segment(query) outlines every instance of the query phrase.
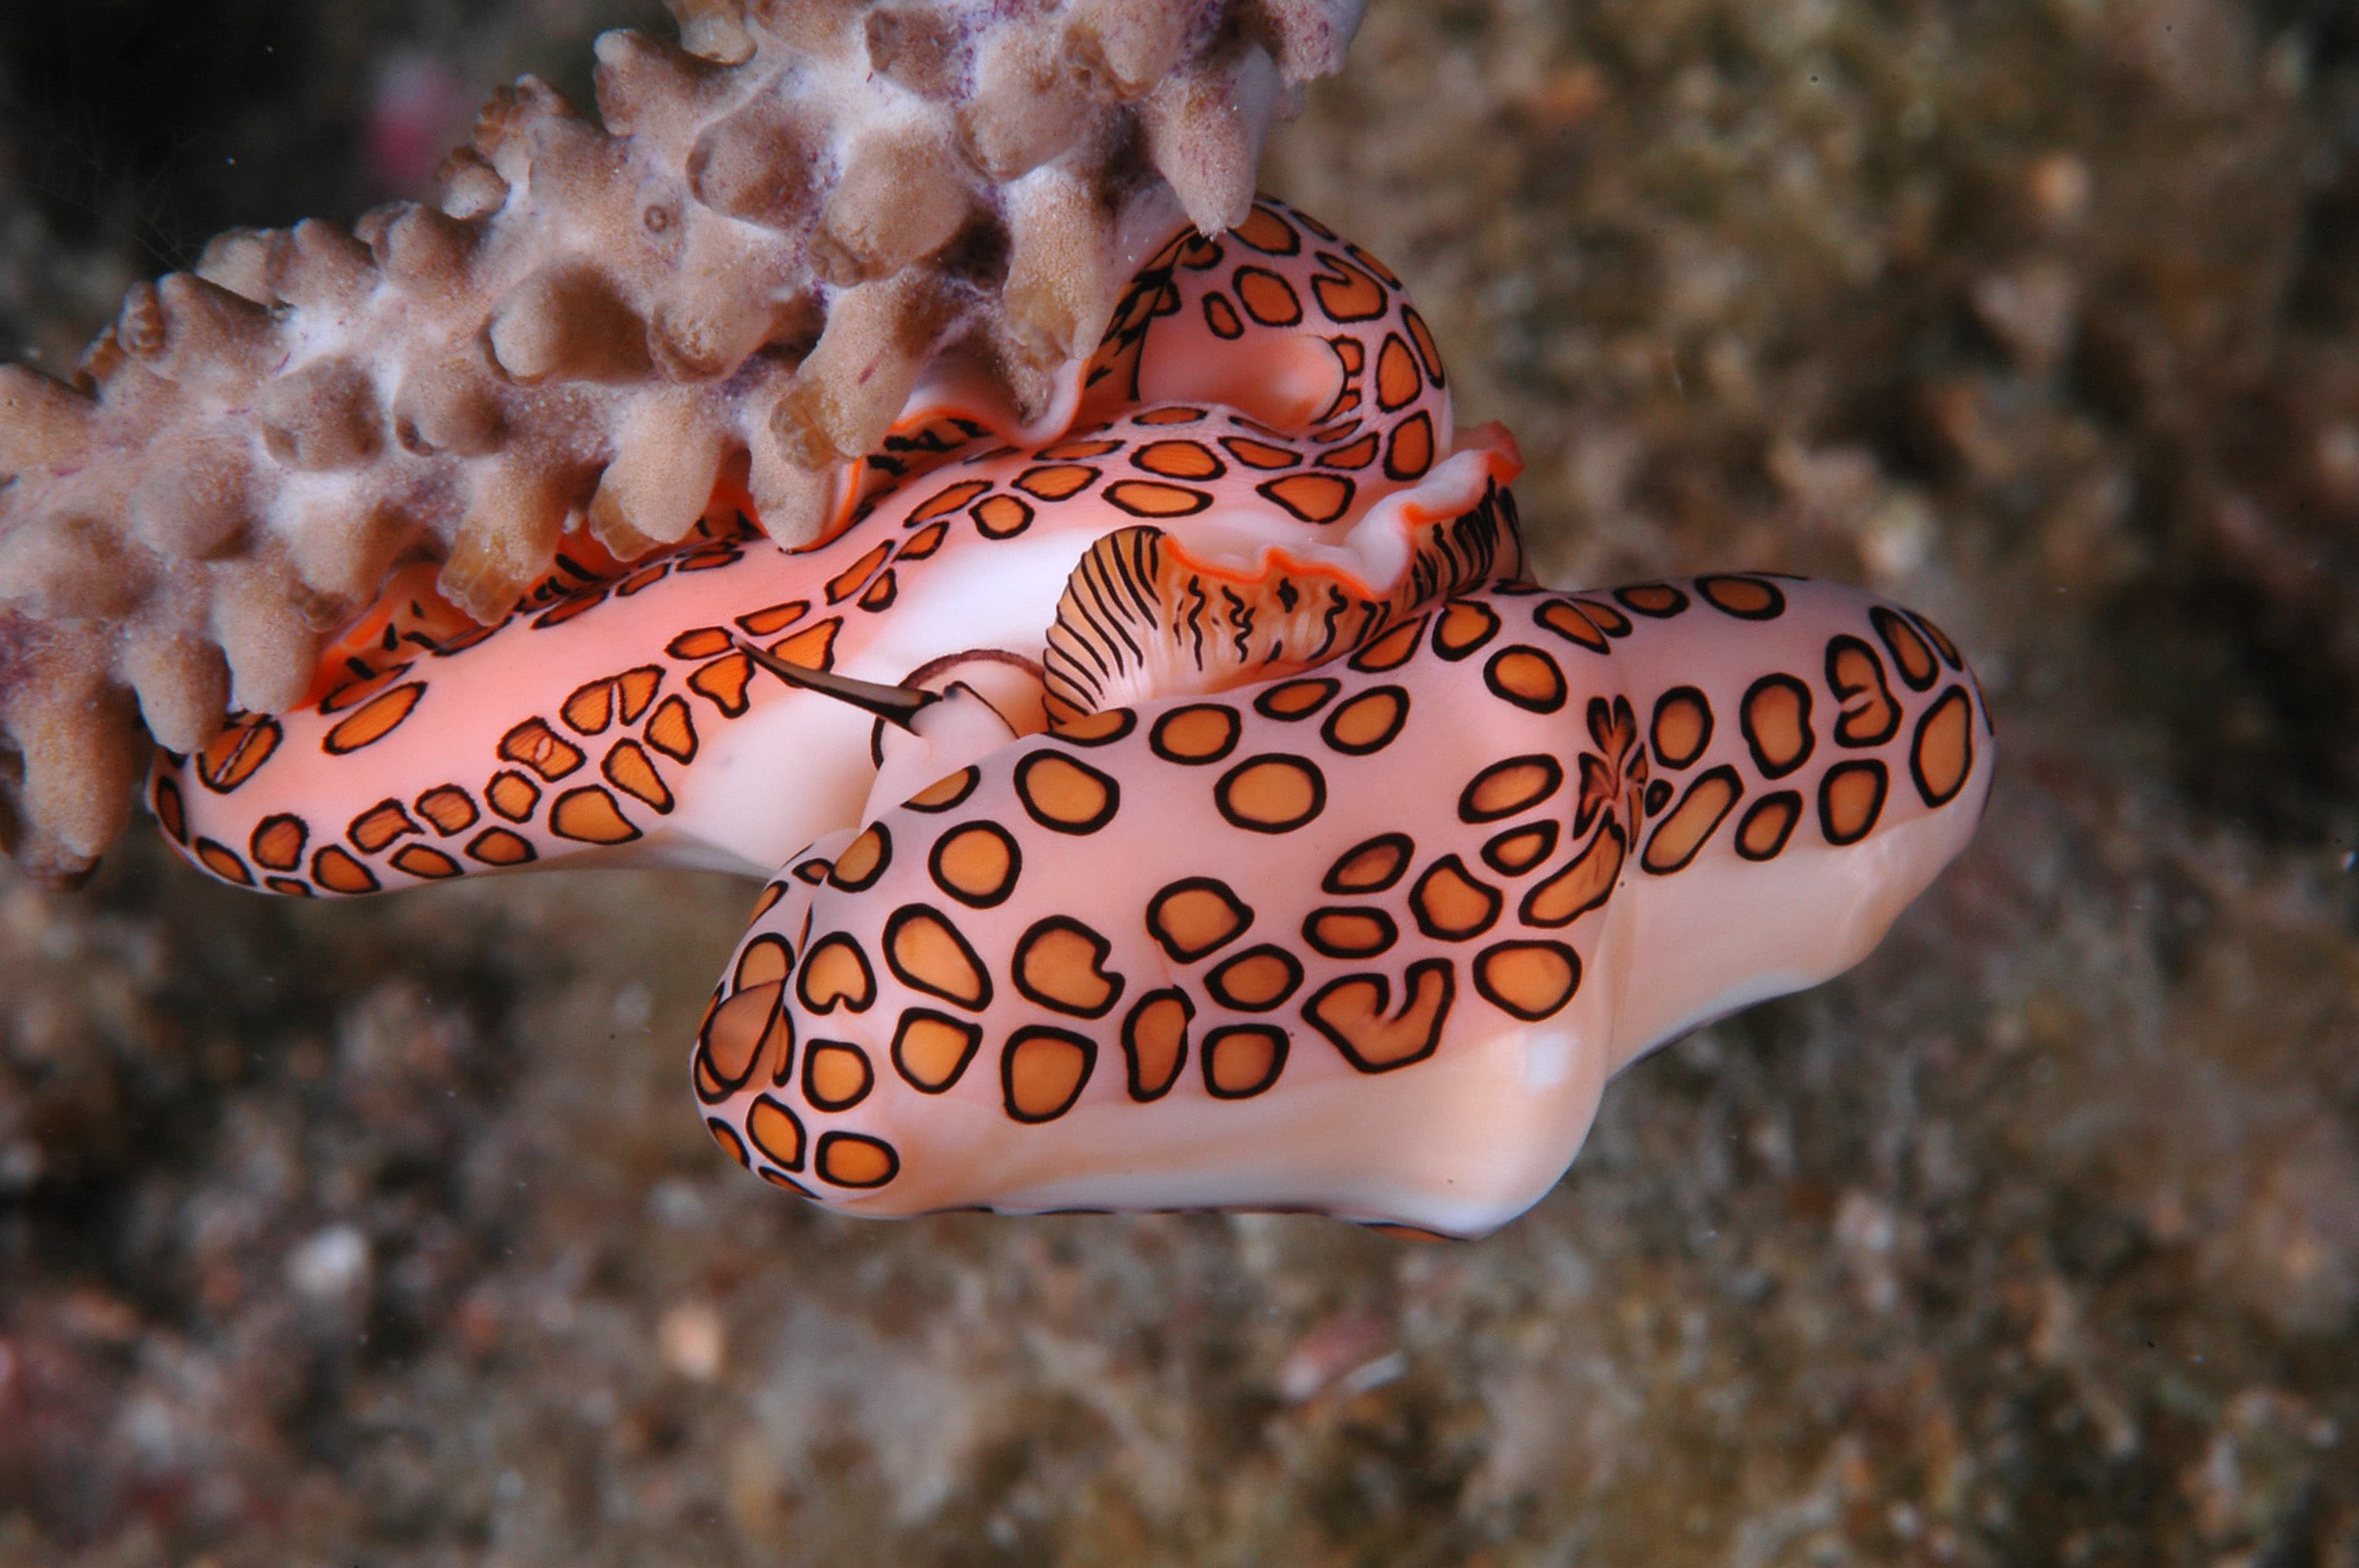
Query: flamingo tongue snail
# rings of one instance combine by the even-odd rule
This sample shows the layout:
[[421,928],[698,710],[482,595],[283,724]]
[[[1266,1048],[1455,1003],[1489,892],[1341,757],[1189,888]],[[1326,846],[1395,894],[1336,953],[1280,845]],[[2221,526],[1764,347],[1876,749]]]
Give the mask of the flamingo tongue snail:
[[[789,554],[759,535],[744,490],[725,477],[687,547],[625,565],[569,536],[555,576],[495,628],[477,628],[431,596],[429,568],[400,580],[329,652],[310,708],[238,720],[201,753],[160,765],[150,785],[155,811],[182,850],[223,879],[288,894],[360,893],[526,865],[662,863],[765,875],[819,835],[855,822],[873,772],[870,718],[821,695],[756,679],[741,637],[788,661],[876,683],[974,684],[1027,728],[1151,691],[1213,688],[1332,658],[1433,595],[1521,567],[1505,487],[1521,464],[1499,428],[1454,429],[1441,362],[1427,327],[1382,264],[1268,199],[1222,239],[1175,236],[1132,281],[1094,357],[1076,366],[1039,427],[1023,427],[962,384],[922,386],[886,442],[849,480],[827,543]],[[1157,561],[1191,628],[1186,649],[1115,678],[1086,643],[1091,591],[1060,608],[1069,580],[1099,537],[1134,524],[1160,529]]]
[[926,771],[892,753],[864,827],[823,838],[769,885],[701,1032],[691,1072],[715,1138],[766,1178],[850,1212],[897,1216],[949,1207],[1301,1209],[1459,1236],[1488,1230],[1538,1200],[1575,1154],[1607,1076],[1662,1040],[1753,1000],[1821,981],[1859,959],[1971,835],[1990,775],[1990,727],[1978,692],[1935,627],[1851,589],[1748,574],[1566,597],[1508,582],[1453,596],[1312,674],[1114,708],[970,757],[919,732],[900,738],[941,774],[900,800],[893,793]]
[[583,559],[495,629],[465,629],[429,598],[392,595],[343,638],[312,708],[241,722],[204,753],[159,766],[150,793],[173,841],[215,876],[286,893],[361,892],[515,867],[638,861],[721,867],[770,876],[692,1047],[693,1088],[715,1141],[763,1178],[849,1213],[1197,1208],[1301,1209],[1451,1236],[1484,1232],[1537,1201],[1579,1150],[1606,1078],[1664,1039],[1752,1001],[1816,983],[1855,963],[1972,836],[1991,779],[1991,717],[1954,644],[1930,622],[1857,590],[1768,574],[1729,574],[1563,595],[1525,582],[1506,486],[1519,463],[1503,431],[1456,431],[1431,335],[1381,263],[1267,198],[1224,238],[1176,237],[1136,278],[1101,347],[1038,429],[931,389],[848,485],[831,541],[794,555],[759,540],[726,480],[689,546],[640,564]]

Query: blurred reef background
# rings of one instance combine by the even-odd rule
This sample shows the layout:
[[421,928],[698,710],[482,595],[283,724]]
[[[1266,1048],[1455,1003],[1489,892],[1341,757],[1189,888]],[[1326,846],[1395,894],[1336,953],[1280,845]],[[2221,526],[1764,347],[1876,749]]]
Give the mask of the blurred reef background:
[[[1543,579],[1570,587],[1730,566],[1857,579],[1932,613],[1978,661],[1999,715],[2002,773],[1980,840],[1854,974],[1690,1037],[1617,1081],[1575,1170],[1533,1214],[1480,1244],[1415,1247],[1313,1218],[839,1221],[756,1184],[717,1156],[689,1105],[684,1046],[754,890],[694,875],[508,879],[327,908],[260,901],[201,881],[140,833],[78,894],[0,880],[0,1568],[634,1564],[2067,1564],[2359,1568],[2359,13],[2334,0],[1376,0],[1347,67],[1276,140],[1263,183],[1360,240],[1408,279],[1443,343],[1465,420],[1506,420],[1532,464],[1518,492]],[[133,281],[189,262],[215,229],[332,217],[422,189],[491,86],[529,69],[586,103],[593,33],[669,21],[622,0],[88,0],[0,12],[0,351],[62,371]]]

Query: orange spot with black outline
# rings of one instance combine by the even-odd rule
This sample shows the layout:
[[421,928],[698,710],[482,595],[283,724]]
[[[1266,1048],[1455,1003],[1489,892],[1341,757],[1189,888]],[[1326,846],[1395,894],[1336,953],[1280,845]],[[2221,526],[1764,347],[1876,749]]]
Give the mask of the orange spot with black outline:
[[1397,686],[1386,685],[1370,688],[1337,707],[1321,726],[1321,734],[1326,744],[1342,753],[1356,756],[1372,754],[1390,745],[1403,730],[1409,710],[1408,692]]
[[806,1155],[806,1134],[799,1119],[789,1108],[766,1094],[757,1096],[748,1110],[745,1126],[747,1138],[763,1157],[785,1171],[801,1172]]
[[1124,480],[1108,486],[1103,493],[1104,500],[1122,511],[1134,516],[1159,518],[1190,515],[1207,509],[1213,500],[1208,492],[1181,486],[1148,481]]
[[937,841],[929,858],[929,870],[936,884],[962,903],[975,908],[993,908],[1005,902],[1014,890],[1021,870],[1021,851],[1015,838],[995,822],[978,821],[954,827]]
[[970,795],[980,781],[980,771],[972,765],[936,781],[913,795],[904,804],[912,809],[937,814],[954,808]]
[[1550,599],[1536,608],[1533,617],[1539,625],[1565,639],[1595,653],[1610,654],[1610,642],[1591,619],[1571,601]]
[[1409,347],[1398,334],[1387,332],[1377,354],[1375,390],[1378,406],[1386,413],[1396,412],[1416,399],[1422,390],[1422,380]]
[[1745,860],[1757,862],[1771,860],[1783,850],[1802,812],[1801,796],[1795,791],[1779,791],[1757,799],[1747,810],[1739,826],[1734,842],[1738,854]]
[[1016,487],[1041,501],[1049,502],[1065,501],[1083,492],[1101,476],[1096,469],[1082,464],[1049,464],[1025,470],[1014,481]]
[[1303,522],[1317,524],[1330,524],[1342,517],[1351,505],[1356,488],[1353,481],[1343,475],[1303,472],[1292,474],[1257,485],[1256,492]]
[[425,682],[411,682],[380,694],[337,723],[322,739],[321,749],[331,755],[342,755],[360,751],[389,735],[409,717],[425,692]]
[[1549,753],[1530,753],[1495,762],[1480,772],[1462,792],[1458,810],[1461,821],[1488,824],[1532,808],[1552,796],[1561,787],[1565,776],[1561,763]]
[[398,801],[387,799],[357,815],[348,826],[347,837],[353,844],[365,853],[376,854],[400,836],[421,831]]
[[1411,965],[1406,974],[1402,1007],[1387,1016],[1393,987],[1383,973],[1351,974],[1329,982],[1304,1005],[1301,1015],[1358,1070],[1368,1075],[1396,1070],[1430,1057],[1435,1052],[1455,994],[1455,967],[1446,958],[1426,958]]
[[1093,1070],[1096,1048],[1091,1038],[1064,1029],[1035,1025],[1017,1030],[1009,1039],[1002,1054],[1001,1065],[1004,1105],[1010,1118],[1027,1124],[1046,1123],[1063,1116],[1078,1099]]
[[1769,621],[1782,615],[1786,608],[1785,595],[1775,584],[1754,577],[1718,575],[1697,579],[1696,587],[1708,602],[1730,616],[1751,621]]
[[874,1084],[874,1071],[864,1052],[845,1042],[812,1041],[804,1053],[802,1086],[805,1100],[821,1111],[837,1112],[852,1108],[866,1097]]
[[381,884],[371,871],[339,846],[331,844],[314,852],[310,877],[314,882],[335,892],[351,895],[377,892]]
[[1204,978],[1207,989],[1222,1006],[1239,1011],[1266,1011],[1282,1004],[1299,988],[1303,974],[1301,965],[1292,955],[1275,944],[1263,944],[1229,957]]
[[1112,946],[1106,937],[1071,917],[1060,915],[1038,920],[1019,939],[1010,966],[1017,989],[1029,1000],[1054,1011],[1091,1020],[1102,1017],[1114,1006],[1125,988],[1125,978],[1104,969]]
[[1242,732],[1242,720],[1234,709],[1221,704],[1199,703],[1172,709],[1159,717],[1150,731],[1149,746],[1158,757],[1185,765],[1201,765],[1223,760],[1234,750]]
[[720,1148],[740,1166],[750,1168],[751,1164],[743,1141],[734,1129],[718,1118],[708,1118],[706,1124],[710,1134]]
[[1525,710],[1543,715],[1556,712],[1563,707],[1569,695],[1566,678],[1554,659],[1541,650],[1522,644],[1513,644],[1494,654],[1484,667],[1485,685],[1494,694]]
[[971,480],[950,485],[921,503],[908,514],[904,525],[912,527],[930,522],[965,506],[992,488],[991,481]]
[[1331,270],[1313,276],[1312,288],[1323,311],[1336,323],[1349,323],[1372,319],[1385,313],[1391,300],[1384,287],[1364,270],[1327,251],[1317,252],[1317,259]]
[[726,629],[715,626],[696,629],[675,636],[666,646],[666,654],[676,660],[688,661],[707,659],[729,651],[734,645],[733,638]]
[[1770,780],[1791,773],[1808,760],[1815,746],[1815,736],[1810,725],[1812,697],[1810,688],[1793,676],[1774,674],[1758,678],[1748,689],[1740,706],[1740,723],[1756,768]]
[[550,831],[560,837],[593,845],[611,846],[637,839],[643,835],[624,815],[611,793],[602,785],[586,785],[569,790],[558,797],[551,809],[549,824]]
[[1279,683],[1266,689],[1255,699],[1254,708],[1265,717],[1286,722],[1297,721],[1314,713],[1341,690],[1341,683],[1332,678],[1321,676],[1301,678]]
[[688,703],[680,697],[675,695],[664,698],[646,725],[645,735],[648,744],[682,763],[692,762],[698,752],[699,741]]
[[1013,777],[1016,790],[1027,813],[1042,826],[1064,834],[1088,835],[1106,827],[1119,809],[1120,791],[1115,779],[1056,751],[1035,751],[1018,762]]
[[1643,869],[1653,874],[1668,874],[1684,869],[1702,849],[1743,794],[1743,785],[1734,767],[1723,764],[1697,776],[1677,804],[1654,829],[1639,860]]
[[1888,788],[1888,772],[1881,762],[1870,759],[1845,762],[1830,768],[1820,783],[1819,813],[1821,830],[1828,843],[1840,847],[1858,842],[1871,831],[1881,815]]
[[1485,843],[1481,852],[1484,861],[1495,871],[1510,877],[1526,874],[1554,852],[1562,831],[1556,821],[1544,819],[1538,823],[1502,832]]
[[1543,1021],[1559,1011],[1576,994],[1582,973],[1580,959],[1572,948],[1560,941],[1506,941],[1484,949],[1472,966],[1475,989],[1486,1000],[1516,1018],[1528,1022]]
[[1441,856],[1419,877],[1409,896],[1410,910],[1423,934],[1440,940],[1465,941],[1483,933],[1495,923],[1505,899],[1499,890],[1472,876],[1455,853]]
[[1436,620],[1432,644],[1435,652],[1442,658],[1455,662],[1466,658],[1490,642],[1500,632],[1500,617],[1486,605],[1473,600],[1457,600],[1446,604]]
[[1382,673],[1398,667],[1414,655],[1420,643],[1427,622],[1427,617],[1420,616],[1397,625],[1368,643],[1348,661],[1351,668],[1365,673]]
[[1270,327],[1290,327],[1302,320],[1303,305],[1291,286],[1275,271],[1253,265],[1243,265],[1234,273],[1234,287],[1245,312],[1259,324]]
[[309,827],[302,817],[290,814],[279,814],[265,818],[255,828],[250,838],[249,851],[255,862],[269,870],[283,871],[298,871],[309,838]]
[[[735,618],[735,623],[748,635],[756,638],[773,636],[802,619],[810,610],[809,600],[796,600],[767,607]],[[902,546],[907,554],[914,539]]]
[[625,724],[635,723],[652,703],[664,677],[665,670],[654,665],[644,665],[626,671],[616,677],[619,721]]
[[1419,313],[1412,307],[1404,305],[1401,314],[1403,322],[1409,331],[1427,379],[1438,388],[1446,384],[1443,364],[1430,328]]
[[983,1033],[980,1025],[964,1022],[930,1009],[914,1008],[904,1009],[889,1052],[899,1076],[921,1093],[943,1094],[958,1081],[979,1047]]
[[1372,907],[1330,907],[1314,910],[1304,921],[1301,931],[1306,943],[1323,957],[1350,959],[1365,958],[1388,950],[1397,941],[1397,926],[1389,914]]
[[1164,479],[1200,482],[1220,478],[1226,472],[1225,467],[1207,446],[1193,440],[1175,439],[1153,442],[1144,446],[1133,454],[1130,460],[1136,467]]
[[1122,1031],[1128,1093],[1135,1101],[1150,1102],[1162,1097],[1175,1083],[1184,1065],[1194,1005],[1185,993],[1176,988],[1165,988],[1142,996],[1125,1017]]
[[1304,826],[1323,812],[1327,799],[1325,775],[1309,759],[1283,754],[1263,754],[1238,764],[1223,776],[1213,790],[1216,807],[1230,824],[1249,831],[1268,834],[1288,833]]
[[495,812],[513,822],[522,823],[529,819],[539,800],[539,787],[519,773],[504,770],[492,777],[485,788],[486,799]]
[[663,815],[673,810],[674,797],[644,750],[635,741],[625,738],[610,748],[602,764],[602,772],[611,783]]
[[1625,607],[1651,618],[1668,619],[1683,612],[1689,606],[1690,600],[1686,593],[1676,586],[1661,583],[1650,583],[1613,589],[1613,597]]
[[1256,1097],[1274,1086],[1283,1070],[1291,1044],[1285,1030],[1268,1025],[1244,1025],[1213,1029],[1205,1036],[1201,1057],[1206,1090],[1216,1098],[1239,1099]]
[[1375,459],[1378,446],[1377,436],[1372,432],[1344,445],[1336,447],[1321,453],[1318,460],[1322,467],[1354,470],[1364,468]]
[[692,691],[712,702],[725,717],[735,718],[745,713],[749,706],[747,692],[755,668],[750,657],[743,651],[733,653],[700,666],[689,676],[687,684]]
[[861,892],[875,882],[891,862],[891,836],[883,823],[872,823],[834,859],[829,876],[831,885],[842,891]]
[[537,853],[529,842],[509,829],[494,827],[479,834],[466,845],[466,852],[472,857],[486,864],[504,868],[530,863],[537,859]]
[[792,970],[792,951],[784,938],[774,934],[764,934],[747,943],[738,956],[732,976],[732,986],[742,989],[785,980]]
[[1399,423],[1387,438],[1384,467],[1388,479],[1404,482],[1419,478],[1430,470],[1435,453],[1435,439],[1430,416],[1422,409]]
[[897,910],[886,924],[885,948],[887,966],[902,983],[970,1010],[977,1011],[989,1005],[994,991],[990,978],[966,937],[940,913],[922,904],[910,904]]
[[1921,797],[1929,806],[1940,807],[1957,796],[1971,772],[1973,759],[1970,704],[1962,687],[1953,685],[1926,711],[1915,729],[1911,751],[1911,773]]
[[1249,467],[1267,470],[1293,468],[1302,460],[1302,455],[1292,449],[1245,437],[1228,436],[1220,438],[1220,443],[1234,459]]
[[829,603],[838,603],[859,590],[884,563],[894,547],[890,540],[877,544],[825,583],[824,591]]
[[512,728],[503,737],[496,750],[500,758],[529,768],[546,781],[560,780],[581,767],[585,760],[584,752],[558,736],[544,720],[534,717]]
[[252,887],[255,883],[253,874],[240,857],[228,848],[212,839],[200,838],[193,848],[200,862],[216,877],[237,885]]
[[863,1134],[840,1131],[823,1132],[819,1141],[815,1162],[818,1175],[833,1185],[855,1189],[869,1189],[883,1186],[891,1181],[899,1170],[899,1157],[889,1142]]
[[156,777],[153,798],[153,808],[160,825],[173,840],[185,844],[187,838],[186,807],[180,790],[173,779],[159,770]]
[[1095,459],[1120,450],[1125,443],[1118,439],[1094,438],[1081,438],[1061,441],[1040,449],[1037,456],[1045,460],[1059,461],[1075,461]]
[[1231,237],[1265,254],[1286,256],[1297,254],[1300,247],[1300,238],[1295,230],[1266,204],[1256,202],[1245,220],[1229,231]]
[[767,650],[774,657],[807,667],[824,671],[832,669],[834,643],[843,624],[842,617],[835,616],[808,627],[771,645]]
[[1321,889],[1331,894],[1343,895],[1383,892],[1401,879],[1414,854],[1414,843],[1405,833],[1393,832],[1376,836],[1343,852],[1322,879]]
[[1084,715],[1054,726],[1057,739],[1093,747],[1109,744],[1126,736],[1136,726],[1136,719],[1134,711],[1125,708],[1113,708]]
[[440,837],[451,837],[473,826],[480,816],[480,810],[466,791],[454,784],[444,784],[422,793],[414,803],[418,813],[434,827]]
[[972,514],[980,532],[988,538],[1002,539],[1020,534],[1029,527],[1035,517],[1034,509],[1027,503],[1013,495],[998,494],[987,498],[974,506]]
[[1664,693],[1656,702],[1650,724],[1650,741],[1657,762],[1667,768],[1685,768],[1696,761],[1708,746],[1715,723],[1707,697],[1695,687],[1682,685]]
[[1224,882],[1210,877],[1190,877],[1168,884],[1150,900],[1145,914],[1147,930],[1175,962],[1188,964],[1204,957],[1241,935],[1254,922],[1254,911]]
[[613,722],[615,693],[613,678],[603,678],[580,687],[564,700],[560,708],[560,719],[574,731],[587,735],[603,731]]
[[1892,655],[1903,679],[1911,689],[1921,691],[1930,689],[1940,671],[1933,653],[1924,638],[1907,619],[1890,608],[1879,606],[1870,611],[1870,622]]
[[1530,889],[1517,913],[1524,924],[1543,928],[1559,928],[1608,902],[1621,871],[1626,849],[1625,835],[1618,823],[1610,819],[1569,863]]
[[426,880],[440,880],[460,876],[463,869],[446,853],[422,844],[404,846],[391,857],[391,865],[408,874]]
[[832,1013],[840,1004],[853,1012],[865,1011],[875,1000],[875,981],[865,954],[852,937],[837,931],[820,938],[807,952],[796,979],[796,993],[807,1011],[821,1014]]

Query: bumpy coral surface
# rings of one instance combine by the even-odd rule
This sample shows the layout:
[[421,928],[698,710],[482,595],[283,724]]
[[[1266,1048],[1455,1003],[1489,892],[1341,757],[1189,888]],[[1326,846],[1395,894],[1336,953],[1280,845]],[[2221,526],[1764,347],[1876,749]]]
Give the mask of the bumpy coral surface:
[[404,560],[439,560],[444,594],[480,620],[495,620],[549,568],[570,519],[625,560],[686,534],[722,473],[739,475],[780,543],[808,544],[841,515],[851,470],[928,376],[998,404],[1012,425],[1055,417],[1060,370],[1096,342],[1120,282],[1179,213],[1209,232],[1244,217],[1263,134],[1305,79],[1334,69],[1357,20],[1357,0],[1243,0],[1167,5],[1087,0],[1058,7],[681,0],[678,46],[626,30],[599,39],[596,122],[533,78],[497,93],[445,170],[438,200],[377,208],[348,232],[324,222],[220,235],[193,269],[134,287],[68,385],[17,367],[0,370],[0,721],[15,758],[0,818],[29,869],[56,877],[83,872],[120,826],[151,735],[175,751],[205,744],[229,710],[282,712],[304,698],[322,634],[351,617]]

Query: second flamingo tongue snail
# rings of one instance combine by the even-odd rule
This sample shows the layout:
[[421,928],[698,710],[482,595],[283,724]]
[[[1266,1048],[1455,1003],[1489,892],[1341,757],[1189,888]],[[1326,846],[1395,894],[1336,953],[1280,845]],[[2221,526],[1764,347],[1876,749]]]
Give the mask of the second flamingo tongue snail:
[[340,641],[310,708],[240,721],[203,753],[158,767],[152,800],[182,852],[224,880],[290,894],[366,892],[518,866],[639,861],[774,872],[694,1046],[693,1087],[716,1140],[766,1179],[853,1213],[1195,1207],[1308,1209],[1459,1236],[1488,1230],[1538,1200],[1579,1149],[1606,1076],[1665,1038],[1740,1006],[1824,979],[1858,960],[1972,835],[1991,776],[1991,721],[1956,649],[1929,622],[1853,589],[1754,574],[1563,596],[1523,581],[1511,501],[1515,448],[1495,427],[1457,432],[1433,339],[1383,265],[1306,216],[1266,200],[1224,237],[1177,236],[1143,271],[1043,427],[1016,429],[951,388],[925,389],[847,492],[830,543],[790,555],[758,535],[727,480],[690,546],[633,565],[580,558],[495,629],[477,630],[403,584]]

